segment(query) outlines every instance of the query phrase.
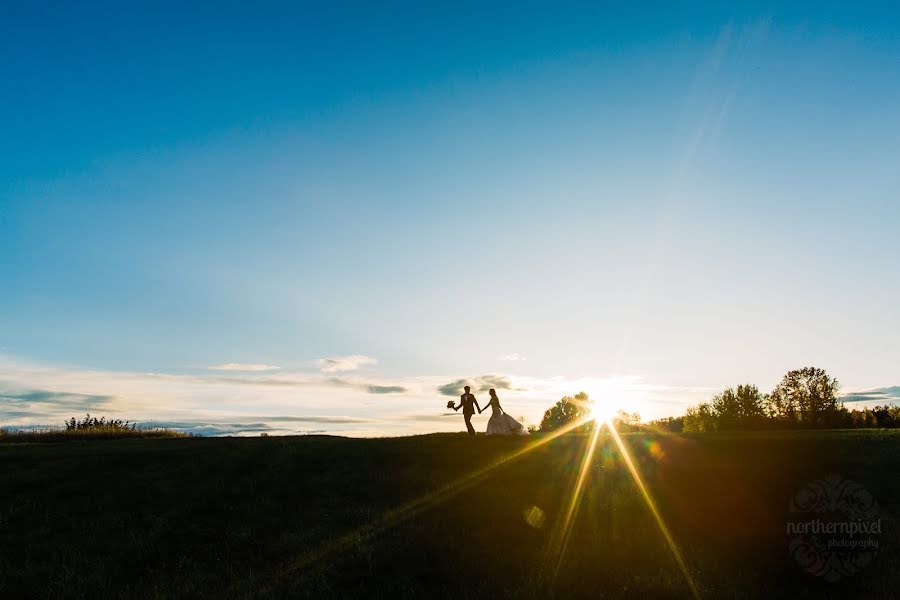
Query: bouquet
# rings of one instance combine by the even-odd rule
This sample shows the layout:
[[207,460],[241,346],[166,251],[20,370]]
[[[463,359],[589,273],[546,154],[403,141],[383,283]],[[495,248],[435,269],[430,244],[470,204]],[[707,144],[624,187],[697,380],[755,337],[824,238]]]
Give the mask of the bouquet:
[[448,409],[454,409],[455,411],[454,402],[454,401],[450,400],[452,401],[448,401],[447,406]]

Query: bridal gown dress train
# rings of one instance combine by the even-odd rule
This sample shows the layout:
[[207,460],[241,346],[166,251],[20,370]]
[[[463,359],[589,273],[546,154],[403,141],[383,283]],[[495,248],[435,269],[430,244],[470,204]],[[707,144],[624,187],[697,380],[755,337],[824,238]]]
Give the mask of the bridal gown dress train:
[[492,415],[488,421],[486,435],[527,435],[527,432],[521,423],[509,415],[497,409],[492,407]]

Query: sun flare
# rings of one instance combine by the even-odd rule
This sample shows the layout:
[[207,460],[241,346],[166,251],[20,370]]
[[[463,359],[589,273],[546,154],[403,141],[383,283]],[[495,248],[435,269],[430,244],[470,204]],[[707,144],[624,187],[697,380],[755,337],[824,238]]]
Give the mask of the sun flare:
[[616,410],[611,403],[600,400],[592,400],[589,407],[590,413],[590,418],[596,422],[601,423],[610,423],[613,419],[616,413]]

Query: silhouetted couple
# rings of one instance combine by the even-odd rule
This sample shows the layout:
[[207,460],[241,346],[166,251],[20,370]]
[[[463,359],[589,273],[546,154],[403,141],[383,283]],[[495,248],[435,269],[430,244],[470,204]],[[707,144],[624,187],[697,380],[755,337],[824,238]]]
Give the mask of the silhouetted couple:
[[464,392],[460,397],[460,402],[458,406],[453,406],[454,410],[463,409],[463,415],[469,435],[475,435],[476,432],[471,420],[477,408],[479,414],[489,407],[493,410],[486,429],[486,435],[521,435],[527,433],[521,423],[504,412],[501,407],[499,399],[494,389],[489,390],[490,399],[487,405],[483,410],[479,405],[469,386],[464,386]]

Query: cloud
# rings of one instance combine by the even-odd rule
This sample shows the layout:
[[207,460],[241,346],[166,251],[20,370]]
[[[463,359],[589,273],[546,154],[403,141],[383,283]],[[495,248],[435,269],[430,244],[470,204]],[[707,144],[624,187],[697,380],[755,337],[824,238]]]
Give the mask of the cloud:
[[[213,381],[228,384],[255,386],[290,387],[295,387],[316,385],[316,380],[304,380],[285,378],[273,378],[269,377],[263,378],[220,377],[216,377]],[[201,379],[201,383],[206,382]]]
[[465,386],[469,386],[473,392],[485,392],[492,388],[497,389],[505,389],[510,390],[514,389],[509,378],[501,375],[489,374],[470,378],[459,379],[440,386],[436,390],[441,394],[447,396],[457,396],[461,394]]
[[900,386],[884,386],[886,387],[875,388],[847,393],[842,396],[842,401],[851,403],[858,402],[881,402],[885,403],[900,402]]
[[197,374],[179,374],[152,372],[107,371],[29,362],[0,354],[0,427],[61,426],[65,419],[89,414],[144,423],[153,422],[184,423],[184,431],[208,435],[259,435],[261,423],[271,428],[270,433],[297,435],[315,431],[354,436],[381,436],[421,432],[414,425],[385,416],[399,410],[400,414],[416,409],[389,400],[402,394],[421,411],[431,411],[435,403],[434,384],[446,379],[425,377],[383,378],[371,373],[364,377],[336,377],[319,373],[282,371],[268,372],[209,371]]
[[0,399],[6,403],[31,406],[52,405],[72,410],[87,410],[104,406],[114,400],[113,396],[39,390],[33,390],[22,392],[0,392]]
[[336,377],[323,378],[318,375],[310,375],[306,374],[297,376],[271,377],[217,377],[210,379],[198,379],[197,383],[215,382],[230,385],[269,387],[294,387],[298,388],[327,387],[349,388],[371,394],[382,394],[405,393],[411,390],[406,386],[390,384],[377,384],[364,381],[352,381]]
[[71,416],[80,416],[84,413],[103,409],[114,400],[114,396],[42,390],[28,390],[24,391],[0,391],[0,419],[6,420],[31,419],[46,419],[49,414],[57,414],[65,413]]
[[323,379],[319,376],[312,378],[300,378],[282,377],[278,378],[266,377],[252,377],[248,378],[234,377],[219,377],[212,380],[225,384],[247,386],[272,387],[294,387],[298,388],[327,387],[350,388],[370,394],[392,394],[409,392],[409,388],[401,385],[386,385],[370,383],[365,381],[349,381],[345,379],[334,377]]
[[[0,410],[0,415],[5,419],[16,419],[25,418],[29,419],[43,416],[43,414],[30,411]],[[0,397],[0,401],[4,398]]]
[[342,357],[322,358],[317,360],[316,363],[319,367],[320,371],[324,373],[333,373],[357,370],[363,366],[374,365],[378,363],[377,359],[362,355],[351,355]]
[[518,353],[512,353],[506,354],[501,356],[500,359],[506,361],[523,361],[527,360],[526,357]]
[[376,420],[362,417],[334,416],[277,416],[273,417],[257,417],[268,422],[300,422],[323,423],[335,424],[358,423],[367,423],[376,422]]
[[200,436],[222,436],[254,434],[273,431],[273,428],[265,423],[218,423],[196,422],[162,421],[146,421],[137,423],[140,428],[159,428],[168,429]]
[[274,417],[260,416],[258,417],[244,417],[252,420],[223,420],[219,421],[187,420],[170,421],[162,420],[151,420],[138,422],[138,426],[144,428],[163,428],[203,436],[219,436],[252,435],[263,433],[277,432],[283,434],[295,434],[304,435],[318,433],[327,433],[322,429],[296,428],[291,424],[336,425],[348,425],[372,423],[372,419],[341,416],[280,416]]
[[366,391],[371,394],[385,394],[404,393],[408,391],[407,388],[401,386],[379,385],[366,385]]
[[[85,413],[140,422],[174,422],[187,424],[192,432],[210,435],[260,435],[259,423],[272,428],[268,433],[297,435],[315,431],[350,436],[382,436],[461,430],[461,419],[445,409],[448,396],[457,398],[464,385],[470,385],[481,396],[490,386],[498,390],[511,413],[537,423],[544,411],[562,396],[586,391],[594,398],[614,398],[617,406],[650,419],[681,413],[688,406],[709,398],[708,388],[676,387],[645,381],[640,375],[587,377],[507,375],[494,373],[455,379],[438,373],[386,378],[362,371],[355,375],[282,370],[273,372],[207,371],[193,374],[96,370],[28,362],[0,354],[0,425],[5,427],[60,426],[64,420]],[[860,393],[890,392],[881,388]],[[871,396],[880,399],[882,404],[888,399],[883,395]]]
[[206,368],[210,370],[223,371],[267,371],[280,370],[279,366],[264,364],[232,363],[223,363],[225,364],[213,365]]
[[398,385],[382,385],[356,382],[334,377],[327,380],[332,386],[351,388],[371,394],[382,394],[405,393],[409,391],[406,387]]

